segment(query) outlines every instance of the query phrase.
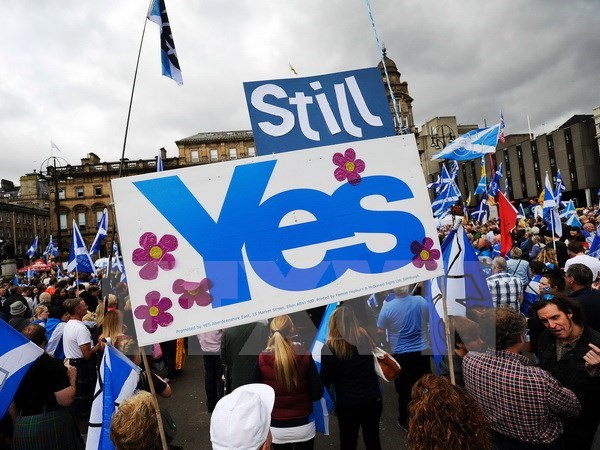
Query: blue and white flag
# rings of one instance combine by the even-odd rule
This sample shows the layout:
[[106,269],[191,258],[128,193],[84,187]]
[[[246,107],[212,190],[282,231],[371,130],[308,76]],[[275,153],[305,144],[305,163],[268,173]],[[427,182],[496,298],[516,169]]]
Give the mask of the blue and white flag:
[[[475,307],[493,308],[490,292],[487,287],[485,276],[475,252],[466,235],[463,226],[459,224],[459,226],[449,234],[442,244],[441,249],[444,263],[447,309],[448,315],[465,316],[467,309]],[[424,291],[424,297],[428,300],[431,341],[433,355],[440,355],[435,359],[439,362],[441,356],[447,354],[445,335],[442,291],[439,277],[423,283]]]
[[105,207],[99,222],[98,223],[98,230],[89,252],[91,254],[89,255],[99,252],[100,246],[102,242],[106,236],[108,231],[108,211]]
[[92,273],[96,274],[96,270],[81,234],[75,220],[73,220],[73,228],[71,244],[67,268],[69,273],[77,271],[80,272]]
[[505,143],[506,141],[504,134],[505,122],[504,117],[502,111],[500,111],[500,128],[498,137],[498,141],[502,143]]
[[588,255],[596,258],[600,258],[600,227],[597,227],[596,231],[593,238],[588,254]]
[[441,179],[439,174],[438,173],[436,181],[428,184],[427,187],[429,189],[433,189],[437,192],[441,184]]
[[0,356],[0,419],[4,416],[22,380],[29,368],[43,353],[43,349],[36,345],[3,320],[0,320]]
[[557,170],[556,178],[554,196],[556,201],[558,205],[560,205],[562,194],[566,189],[566,188],[563,182],[562,177],[560,173],[560,169]]
[[157,157],[157,172],[161,172],[164,170],[163,161],[160,152],[159,153]]
[[38,236],[36,235],[33,242],[27,251],[27,255],[30,259],[34,257],[37,252],[38,242]]
[[111,418],[120,403],[132,395],[136,389],[138,383],[140,368],[132,362],[122,353],[110,345],[106,345],[99,370],[95,393],[91,411],[86,445],[86,449],[111,450],[115,448],[110,438],[110,426]]
[[13,278],[13,285],[18,286],[19,286],[19,283],[20,285],[19,279],[16,273],[15,274]]
[[117,271],[117,270],[121,273],[121,277],[120,281],[122,282],[126,282],[127,280],[126,275],[125,268],[122,263],[117,243],[115,241],[113,244],[113,251],[114,257],[112,261],[111,271]]
[[558,204],[554,196],[554,191],[550,182],[548,173],[546,171],[545,182],[543,209],[543,219],[549,229],[558,237],[562,237],[562,223],[561,223],[558,211]]
[[452,206],[459,200],[461,194],[457,187],[453,182],[444,188],[432,203],[433,214],[435,218],[440,219],[447,215]]
[[562,211],[559,215],[560,218],[564,218],[568,220],[572,215],[576,214],[576,209],[573,200],[570,200],[566,202],[560,202],[562,203],[564,207]]
[[517,218],[519,219],[523,219],[526,217],[524,209],[522,204],[520,202],[519,204]]
[[488,195],[492,197],[495,197],[498,192],[500,192],[500,180],[503,176],[502,167],[502,163],[500,163],[490,183],[488,190]]
[[64,276],[61,271],[60,269],[61,268],[57,266],[56,269],[56,278],[60,280],[60,279],[64,278]]
[[161,47],[161,52],[162,74],[176,81],[179,86],[183,84],[182,76],[177,55],[170,25],[164,0],[154,0],[148,16],[149,20],[157,24],[161,27],[160,37]]
[[486,197],[483,197],[479,205],[471,214],[474,220],[475,220],[482,224],[488,222],[489,212],[489,208]]
[[58,249],[55,243],[54,243],[52,235],[51,234],[49,240],[48,244],[43,253],[44,258],[45,257],[46,261],[50,260],[52,258],[57,258],[59,255]]
[[577,227],[582,228],[582,225],[576,214],[572,214],[566,221],[566,224],[572,227]]
[[433,155],[432,160],[439,159],[447,159],[464,161],[478,158],[485,154],[495,152],[501,124],[497,124],[492,127],[473,130],[465,134],[460,136],[450,143],[439,153]]
[[[327,339],[330,318],[339,303],[332,303],[327,306],[323,316],[315,338],[310,349],[315,364],[319,373],[321,369],[321,350],[324,346]],[[323,396],[319,401],[313,402],[313,411],[312,415],[315,420],[315,430],[329,436],[329,415],[333,407],[333,403],[326,388]]]

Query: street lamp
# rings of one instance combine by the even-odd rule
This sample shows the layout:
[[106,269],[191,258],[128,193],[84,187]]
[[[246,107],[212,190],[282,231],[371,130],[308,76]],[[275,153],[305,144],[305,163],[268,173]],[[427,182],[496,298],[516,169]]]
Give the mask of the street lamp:
[[59,178],[62,178],[66,176],[64,169],[65,167],[69,166],[68,162],[63,158],[55,156],[51,156],[43,161],[40,167],[40,174],[43,174],[46,180],[50,180],[53,182],[54,192],[54,205],[57,227],[57,246],[59,257],[62,253],[62,232],[60,220],[60,202],[58,186]]
[[442,124],[437,127],[433,127],[433,131],[431,134],[431,146],[439,150],[440,150],[446,147],[446,145],[453,141],[456,137],[451,127],[445,124]]

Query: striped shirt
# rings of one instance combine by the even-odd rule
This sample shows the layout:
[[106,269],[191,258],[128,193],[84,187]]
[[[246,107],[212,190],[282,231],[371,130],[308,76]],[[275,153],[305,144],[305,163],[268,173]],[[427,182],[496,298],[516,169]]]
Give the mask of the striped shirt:
[[523,285],[522,280],[518,277],[513,276],[505,272],[501,272],[489,276],[486,280],[493,302],[496,307],[511,307],[517,311],[519,311],[519,300],[523,292]]

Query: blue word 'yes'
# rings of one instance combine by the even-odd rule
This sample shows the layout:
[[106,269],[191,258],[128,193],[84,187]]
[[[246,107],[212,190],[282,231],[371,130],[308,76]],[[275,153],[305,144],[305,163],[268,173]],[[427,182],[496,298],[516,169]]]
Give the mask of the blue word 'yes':
[[[358,185],[343,184],[330,195],[314,189],[293,189],[281,192],[261,202],[277,161],[268,161],[236,167],[216,223],[177,175],[133,183],[148,200],[203,258],[206,276],[212,283],[213,308],[251,300],[243,253],[244,247],[248,262],[259,277],[269,285],[286,291],[303,291],[323,287],[337,280],[349,270],[365,274],[380,274],[398,269],[409,263],[413,256],[410,247],[412,241],[423,241],[424,227],[417,217],[404,211],[376,211],[364,209],[360,203],[363,198],[374,195],[382,196],[389,202],[414,198],[410,188],[401,180],[388,176],[364,176]],[[325,243],[335,247],[334,241],[354,237],[356,233],[385,233],[395,236],[396,245],[386,252],[378,253],[369,249],[365,243],[345,244],[326,250],[322,261],[313,267],[301,268],[290,265],[283,256],[284,251]],[[310,212],[316,220],[280,227],[281,219],[291,212],[300,210]]]

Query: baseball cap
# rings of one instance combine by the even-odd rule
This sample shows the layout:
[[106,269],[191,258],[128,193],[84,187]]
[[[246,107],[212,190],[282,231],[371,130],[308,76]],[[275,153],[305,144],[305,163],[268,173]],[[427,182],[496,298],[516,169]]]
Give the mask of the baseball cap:
[[210,426],[210,434],[213,450],[256,450],[266,441],[270,429],[271,417],[275,396],[273,388],[265,384],[256,383],[241,386],[219,400],[212,414]]

